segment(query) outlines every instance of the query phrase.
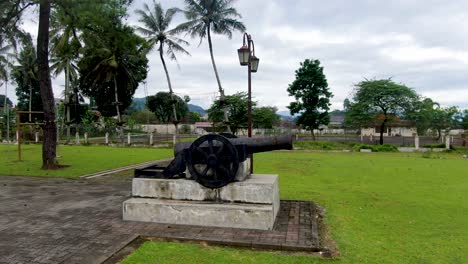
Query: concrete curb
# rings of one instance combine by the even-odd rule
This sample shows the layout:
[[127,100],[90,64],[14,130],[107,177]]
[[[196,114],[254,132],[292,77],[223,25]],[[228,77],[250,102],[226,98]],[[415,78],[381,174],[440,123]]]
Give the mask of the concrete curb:
[[147,166],[154,165],[155,165],[161,162],[168,161],[172,160],[172,158],[167,158],[169,159],[164,159],[153,161],[146,162],[138,164],[131,165],[114,169],[109,170],[80,176],[80,178],[89,179],[107,175],[114,173],[123,171],[131,169],[134,169]]

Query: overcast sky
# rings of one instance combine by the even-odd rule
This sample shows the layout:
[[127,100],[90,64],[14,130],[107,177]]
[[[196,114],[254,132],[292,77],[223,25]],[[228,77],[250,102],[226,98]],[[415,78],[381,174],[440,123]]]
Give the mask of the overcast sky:
[[[353,85],[367,78],[391,78],[412,88],[418,93],[431,98],[445,106],[455,105],[468,109],[468,26],[468,1],[410,0],[352,0],[319,1],[311,0],[238,0],[235,5],[255,43],[256,54],[260,59],[258,72],[252,75],[253,98],[262,106],[276,106],[283,111],[292,99],[285,90],[294,79],[294,71],[299,67],[299,63],[307,58],[320,60],[332,92],[332,109],[342,109],[343,100],[351,95]],[[168,61],[174,92],[180,95],[189,95],[192,99],[191,103],[207,108],[218,95],[218,90],[210,59],[206,40],[199,46],[199,39],[190,39],[191,45],[187,48],[191,56],[178,55],[179,68],[173,61]],[[235,33],[232,39],[215,35],[213,39],[215,58],[226,95],[247,90],[247,68],[239,66],[237,50],[242,44],[242,33]],[[146,88],[141,84],[134,97],[142,97],[169,90],[156,49],[149,57],[149,70]],[[142,8],[144,2],[151,5],[152,1],[134,0],[127,23],[138,25],[138,18],[133,10]],[[184,7],[182,0],[162,0],[163,8]],[[63,89],[63,77],[59,76],[53,83],[56,98]],[[27,20],[23,26],[35,33],[38,29],[33,20]],[[174,20],[174,26],[185,20],[181,14]],[[8,96],[13,97],[14,92],[10,91]]]

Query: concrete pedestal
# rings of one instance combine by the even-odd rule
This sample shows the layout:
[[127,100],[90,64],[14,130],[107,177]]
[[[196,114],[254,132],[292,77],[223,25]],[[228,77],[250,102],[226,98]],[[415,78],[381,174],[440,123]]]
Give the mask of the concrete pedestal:
[[209,189],[202,186],[193,180],[179,179],[157,179],[133,178],[132,198],[123,203],[123,219],[133,221],[156,222],[160,223],[242,228],[268,230],[273,228],[274,222],[279,209],[279,199],[278,176],[254,174],[244,181],[231,183],[220,189]]

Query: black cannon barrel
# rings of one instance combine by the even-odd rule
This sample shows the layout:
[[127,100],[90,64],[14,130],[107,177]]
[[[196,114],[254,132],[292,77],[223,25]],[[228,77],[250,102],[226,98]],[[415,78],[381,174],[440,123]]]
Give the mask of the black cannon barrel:
[[[246,150],[247,154],[250,154],[269,151],[285,149],[290,150],[293,148],[292,143],[292,136],[285,135],[287,136],[266,137],[242,138],[232,138],[228,140],[234,145],[239,145],[246,144]],[[190,142],[182,142],[176,144],[174,148],[174,154],[176,155],[185,149],[188,149],[192,143]]]
[[277,137],[265,137],[243,138],[238,138],[230,139],[233,145],[246,144],[246,152],[249,154],[264,152],[283,149],[292,150],[292,136],[279,136]]

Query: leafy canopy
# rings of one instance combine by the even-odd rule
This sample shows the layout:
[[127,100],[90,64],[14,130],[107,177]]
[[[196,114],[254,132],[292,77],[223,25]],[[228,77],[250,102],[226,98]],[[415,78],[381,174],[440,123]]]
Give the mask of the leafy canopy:
[[289,107],[291,115],[299,114],[296,124],[304,126],[307,129],[312,131],[322,125],[328,124],[329,120],[329,116],[328,112],[330,105],[330,99],[333,95],[329,90],[328,84],[319,60],[306,59],[304,62],[300,63],[301,67],[297,70],[295,72],[296,79],[291,83],[287,89],[289,96],[294,96],[295,101],[290,103]]
[[358,126],[373,125],[375,121],[380,125],[380,144],[383,144],[383,133],[388,123],[394,118],[398,116],[403,116],[415,103],[418,99],[417,94],[413,90],[402,84],[397,84],[390,79],[370,80],[367,79],[355,85],[354,94],[352,100],[347,103],[347,109],[346,122]]
[[[247,93],[243,92],[238,92],[237,94],[231,95],[226,96],[224,104],[219,99],[214,101],[213,103],[207,111],[209,121],[216,123],[221,123],[224,119],[224,112],[223,110],[226,106],[228,115],[229,115],[230,127],[233,133],[236,134],[238,130],[247,127],[248,117],[247,115],[248,111],[248,97]],[[252,107],[256,106],[256,102],[252,102]],[[220,127],[221,131],[224,131],[224,127]]]
[[147,106],[150,111],[154,113],[160,122],[167,124],[173,121],[173,105],[175,105],[177,114],[177,120],[180,120],[186,116],[188,112],[187,102],[178,96],[167,92],[159,92],[153,96],[148,96],[147,102]]
[[184,12],[188,21],[176,27],[178,31],[184,31],[191,35],[192,38],[199,37],[201,42],[207,35],[211,31],[217,34],[225,35],[232,38],[233,31],[237,31],[244,32],[246,29],[245,25],[236,19],[242,17],[232,5],[233,0],[185,0],[186,8]]
[[115,103],[115,88],[118,92],[119,103],[122,111],[128,107],[132,101],[132,97],[140,82],[147,78],[148,66],[145,50],[147,50],[146,42],[140,37],[136,35],[131,27],[124,25],[116,25],[115,28],[111,28],[102,32],[98,35],[94,32],[88,31],[84,32],[83,37],[85,45],[83,57],[78,64],[80,76],[79,84],[80,88],[84,95],[92,97],[95,101],[100,112],[105,116],[113,116],[116,114]]

